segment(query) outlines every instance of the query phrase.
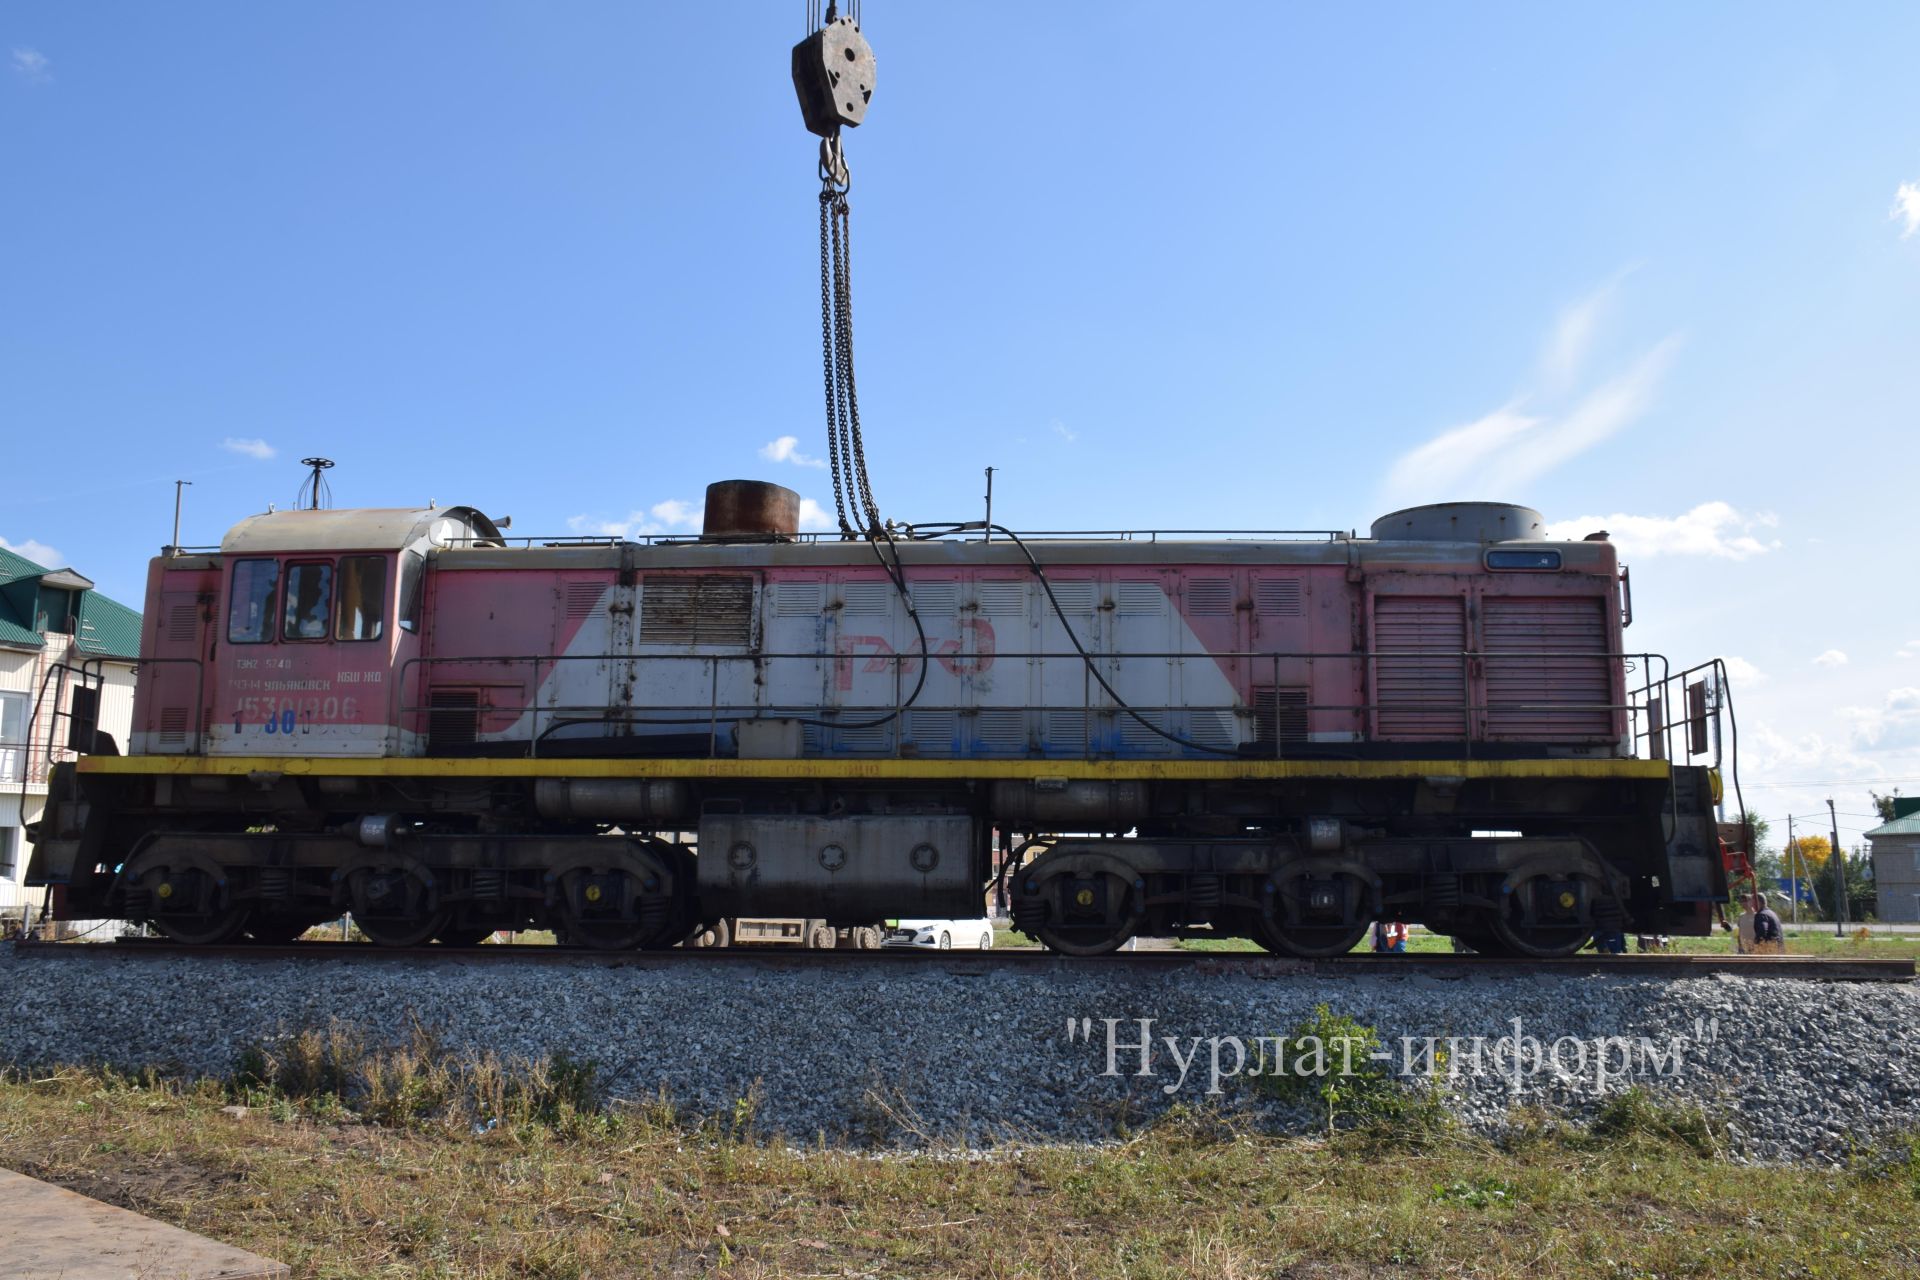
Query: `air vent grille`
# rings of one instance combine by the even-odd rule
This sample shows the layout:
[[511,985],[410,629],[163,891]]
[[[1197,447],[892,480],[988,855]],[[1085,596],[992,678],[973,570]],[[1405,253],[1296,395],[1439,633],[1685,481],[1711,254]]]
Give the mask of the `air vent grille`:
[[587,618],[594,610],[605,589],[605,583],[580,581],[565,583],[563,590],[563,614],[566,619],[575,620]]
[[1256,584],[1254,596],[1256,610],[1261,614],[1271,616],[1300,616],[1304,611],[1304,596],[1303,583],[1299,578],[1264,579]]
[[165,638],[169,643],[192,644],[196,641],[199,625],[199,605],[188,602],[173,605],[168,609]]
[[643,581],[641,643],[701,646],[746,646],[752,643],[753,578],[740,575],[647,575]]
[[190,720],[189,708],[179,707],[165,707],[160,710],[159,729],[159,739],[162,747],[184,747]]
[[1188,582],[1185,595],[1187,612],[1195,616],[1231,616],[1234,611],[1233,585],[1231,579],[1195,579]]

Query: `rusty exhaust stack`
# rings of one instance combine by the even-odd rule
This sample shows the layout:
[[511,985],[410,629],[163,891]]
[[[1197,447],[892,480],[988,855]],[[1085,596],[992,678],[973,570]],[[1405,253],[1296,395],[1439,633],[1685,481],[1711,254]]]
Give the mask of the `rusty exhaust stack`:
[[792,540],[798,533],[800,498],[796,491],[768,482],[745,480],[728,480],[711,484],[707,487],[702,537],[705,542],[760,542]]

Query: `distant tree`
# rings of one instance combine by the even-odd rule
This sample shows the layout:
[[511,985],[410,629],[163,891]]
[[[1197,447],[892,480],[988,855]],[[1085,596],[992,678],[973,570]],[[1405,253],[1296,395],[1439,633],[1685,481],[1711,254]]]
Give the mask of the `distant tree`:
[[1771,829],[1769,821],[1755,812],[1747,810],[1744,819],[1751,832],[1751,848],[1749,852],[1757,859],[1765,850],[1767,838]]
[[1823,834],[1798,837],[1789,843],[1786,851],[1789,856],[1789,864],[1798,868],[1798,873],[1812,877],[1825,870],[1832,853],[1832,844]]
[[1893,821],[1895,817],[1894,804],[1901,795],[1900,789],[1896,787],[1888,794],[1884,796],[1870,790],[1870,797],[1882,823]]

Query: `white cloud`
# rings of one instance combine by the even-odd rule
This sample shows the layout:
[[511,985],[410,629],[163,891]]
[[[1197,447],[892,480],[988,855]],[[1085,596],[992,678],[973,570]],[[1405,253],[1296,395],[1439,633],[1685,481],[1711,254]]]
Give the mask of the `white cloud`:
[[1739,560],[1762,554],[1780,545],[1778,541],[1764,541],[1752,531],[1777,525],[1777,517],[1768,512],[1744,515],[1727,503],[1713,500],[1674,517],[1632,515],[1624,513],[1580,517],[1552,522],[1546,527],[1549,538],[1575,541],[1603,528],[1623,554],[1652,558],[1663,555],[1693,555]]
[[10,64],[15,72],[33,83],[43,83],[51,80],[50,63],[47,57],[37,50],[25,47],[15,47],[11,49]]
[[67,563],[65,557],[53,547],[33,539],[28,539],[18,544],[0,536],[0,547],[12,552],[47,568],[64,567]]
[[1549,335],[1529,387],[1487,416],[1446,430],[1399,457],[1386,480],[1387,500],[1396,505],[1461,497],[1510,499],[1536,478],[1611,437],[1645,414],[1679,347],[1680,335],[1671,335],[1647,350],[1621,374],[1583,393],[1564,406],[1544,403],[1571,390],[1585,363],[1600,320],[1618,284],[1619,277],[1561,314]]
[[580,515],[569,518],[568,525],[573,532],[593,536],[618,537],[641,537],[697,532],[703,527],[704,507],[677,499],[669,499],[653,504],[645,510],[632,511],[624,520],[609,520]]
[[1743,686],[1750,688],[1765,683],[1767,679],[1766,674],[1746,659],[1736,656],[1729,656],[1723,659],[1727,674],[1736,687]]
[[1843,707],[1838,710],[1842,718],[1851,723],[1854,741],[1857,746],[1883,752],[1904,750],[1920,746],[1920,688],[1903,687],[1889,690],[1879,708]]
[[1062,421],[1056,419],[1049,422],[1049,429],[1065,442],[1070,444],[1076,442],[1078,438],[1078,433],[1072,430]]
[[231,452],[262,461],[269,460],[277,456],[277,450],[262,439],[227,437],[222,442],[222,447]]
[[[704,506],[677,499],[667,499],[653,504],[644,510],[633,511],[624,519],[604,519],[582,515],[573,516],[568,521],[569,529],[576,534],[603,537],[681,536],[700,532],[704,523]],[[835,519],[813,498],[801,498],[798,520],[801,531],[823,531],[838,527]]]
[[1841,667],[1848,663],[1848,657],[1844,652],[1837,649],[1827,649],[1812,659],[1813,665],[1829,669]]
[[837,520],[812,498],[802,498],[799,513],[799,528],[803,531],[828,531],[837,527]]
[[1890,219],[1904,221],[1904,226],[1901,235],[1903,239],[1913,237],[1920,229],[1920,183],[1903,183],[1897,188],[1895,202],[1889,214]]
[[760,457],[776,463],[782,462],[804,467],[825,468],[825,460],[808,455],[800,451],[798,437],[789,435],[780,437],[759,449]]
[[1895,654],[1895,658],[1906,659],[1920,657],[1920,639],[1908,641]]
[[1564,391],[1574,383],[1584,367],[1602,320],[1621,283],[1630,272],[1628,268],[1585,297],[1563,310],[1557,318],[1540,358],[1540,376],[1552,389]]

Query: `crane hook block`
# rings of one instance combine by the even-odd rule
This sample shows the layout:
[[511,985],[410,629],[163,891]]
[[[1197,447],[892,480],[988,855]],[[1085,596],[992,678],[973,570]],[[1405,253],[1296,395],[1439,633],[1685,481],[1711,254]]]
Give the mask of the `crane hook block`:
[[876,66],[874,52],[851,17],[835,17],[792,49],[792,77],[807,130],[822,137],[835,137],[842,127],[856,127],[862,123],[874,87]]

